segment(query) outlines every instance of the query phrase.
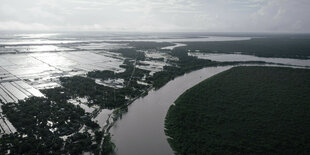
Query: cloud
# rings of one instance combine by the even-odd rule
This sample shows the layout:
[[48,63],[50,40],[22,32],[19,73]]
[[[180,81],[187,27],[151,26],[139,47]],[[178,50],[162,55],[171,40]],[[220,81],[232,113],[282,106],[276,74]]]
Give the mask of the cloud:
[[306,0],[298,0],[294,1],[288,0],[272,0],[267,3],[267,4],[263,6],[256,12],[252,15],[252,20],[253,28],[255,24],[257,28],[261,28],[266,30],[266,31],[299,32],[309,32],[310,21],[308,17],[310,13],[310,8],[309,10],[310,2]]
[[49,25],[49,26],[39,23],[34,23],[28,24],[30,23],[25,23],[14,21],[0,21],[0,30],[6,31],[10,31],[14,30],[19,31],[34,31],[32,30],[41,31],[50,31],[54,29],[53,27]]
[[238,31],[271,32],[269,31],[288,32],[310,32],[310,21],[307,16],[310,12],[310,1],[306,0],[218,0],[125,0],[34,0],[2,0],[0,8],[0,30],[30,30],[63,31],[69,30],[86,31],[92,30],[95,31],[191,31]]

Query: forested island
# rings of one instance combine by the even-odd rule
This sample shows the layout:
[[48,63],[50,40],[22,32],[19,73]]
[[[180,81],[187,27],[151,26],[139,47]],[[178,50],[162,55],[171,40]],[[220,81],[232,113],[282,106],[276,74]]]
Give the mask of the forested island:
[[236,67],[221,73],[204,81],[190,89],[180,96],[170,108],[165,121],[166,132],[170,145],[177,154],[309,154],[310,146],[310,136],[309,132],[310,128],[310,71],[306,69],[298,69],[275,67]]

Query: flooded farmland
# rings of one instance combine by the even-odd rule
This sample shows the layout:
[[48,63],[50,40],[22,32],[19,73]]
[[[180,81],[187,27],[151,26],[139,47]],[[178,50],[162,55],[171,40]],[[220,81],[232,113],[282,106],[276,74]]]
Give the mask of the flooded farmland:
[[[186,42],[205,41],[227,41],[250,40],[250,37],[196,36],[158,36],[150,35],[110,34],[105,36],[97,35],[57,34],[21,34],[19,35],[10,35],[0,38],[0,94],[1,106],[10,103],[17,103],[33,96],[47,98],[46,91],[60,88],[57,97],[70,92],[63,85],[61,78],[69,78],[77,76],[86,83],[84,88],[83,82],[74,83],[87,90],[87,85],[92,80],[95,88],[101,91],[92,96],[83,95],[83,90],[74,90],[74,95],[66,98],[66,102],[82,109],[86,114],[80,118],[88,118],[99,125],[99,129],[105,132],[110,130],[112,135],[111,139],[116,145],[115,154],[122,154],[128,153],[137,154],[173,154],[164,133],[164,118],[168,108],[180,94],[204,79],[228,69],[233,65],[228,65],[220,67],[210,67],[189,73],[193,69],[178,73],[182,69],[179,62],[186,58],[205,61],[200,61],[214,66],[223,62],[265,62],[286,65],[293,67],[309,67],[309,60],[274,58],[266,58],[237,54],[215,54],[186,51],[186,55],[178,55],[175,49],[187,46]],[[159,90],[153,90],[155,84],[152,78],[159,77],[159,73],[170,68],[177,76],[184,75],[173,80]],[[0,106],[0,134],[17,132],[17,130],[3,113]],[[118,103],[118,97],[123,97],[122,103],[129,107],[114,108],[99,103],[107,102]],[[93,137],[96,133],[84,125],[75,125],[79,133],[87,132]],[[64,141],[73,136],[72,132],[64,131],[59,133]],[[49,131],[57,132],[58,128],[53,126],[55,122],[48,120]],[[128,112],[118,118],[119,111],[124,110]],[[129,84],[136,86],[130,89]],[[164,74],[165,78],[171,75]],[[108,78],[100,76],[106,75]],[[60,111],[65,110],[60,107]],[[70,123],[69,119],[66,123]]]
[[[122,55],[111,51],[121,48],[132,48],[127,42],[147,41],[148,42],[171,42],[172,46],[163,47],[160,49],[168,51],[181,46],[186,46],[186,44],[177,42],[188,41],[214,41],[237,40],[246,40],[251,38],[245,37],[227,37],[205,36],[191,37],[176,35],[146,35],[142,34],[138,35],[126,34],[102,34],[104,35],[90,34],[86,35],[80,34],[42,33],[26,34],[2,33],[0,39],[0,99],[4,104],[12,102],[17,102],[33,96],[44,97],[40,90],[51,89],[49,88],[61,87],[59,80],[60,77],[69,77],[77,75],[85,76],[88,72],[96,70],[109,70],[116,73],[125,72],[124,68],[120,67],[123,63],[125,59]],[[151,75],[162,70],[164,66],[170,66],[169,61],[177,61],[179,60],[163,51],[158,50],[143,50],[147,59],[137,64],[137,68],[149,71]],[[16,131],[7,119],[1,115],[1,133],[8,133]],[[111,110],[102,109],[95,119],[102,127],[105,124],[108,114],[111,114]],[[109,80],[101,81],[97,79],[96,82],[104,85],[118,88],[122,88],[123,83],[114,83],[121,80]],[[80,106],[87,112],[91,112],[96,109],[99,110],[99,107],[88,107],[87,104],[72,101],[72,103]],[[141,80],[137,83],[144,85],[149,85]]]

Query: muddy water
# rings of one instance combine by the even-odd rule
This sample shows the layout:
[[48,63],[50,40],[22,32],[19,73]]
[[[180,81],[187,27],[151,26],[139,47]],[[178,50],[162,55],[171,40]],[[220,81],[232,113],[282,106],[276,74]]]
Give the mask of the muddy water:
[[277,63],[281,64],[297,66],[306,67],[310,67],[310,59],[306,59],[304,60],[300,59],[284,58],[275,58],[259,57],[252,55],[234,54],[209,54],[196,52],[194,53],[189,53],[189,55],[198,57],[200,59],[207,59],[215,61],[224,62],[244,61],[262,61],[272,63]]
[[196,71],[186,74],[171,81],[159,90],[149,92],[149,94],[143,98],[138,99],[134,102],[128,107],[128,112],[122,116],[122,119],[117,121],[115,125],[111,128],[110,132],[112,133],[112,140],[116,145],[115,154],[119,154],[121,155],[126,154],[145,155],[143,154],[152,155],[163,155],[174,154],[168,143],[167,138],[164,132],[164,122],[166,114],[169,108],[173,103],[183,92],[197,84],[205,79],[228,69],[233,66],[226,66],[224,67],[209,67]]

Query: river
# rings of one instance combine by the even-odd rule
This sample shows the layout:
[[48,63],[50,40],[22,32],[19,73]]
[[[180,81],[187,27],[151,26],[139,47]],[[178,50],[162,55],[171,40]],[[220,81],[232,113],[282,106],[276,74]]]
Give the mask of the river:
[[[150,91],[148,95],[133,102],[128,108],[129,112],[123,115],[121,119],[117,121],[110,131],[112,135],[112,140],[116,145],[115,154],[120,155],[126,154],[143,155],[145,154],[150,155],[167,155],[174,154],[167,141],[167,137],[164,132],[164,127],[165,117],[169,108],[180,95],[190,88],[202,81],[214,75],[229,69],[234,66],[223,66],[221,67],[207,67],[184,75],[176,78],[168,83],[160,89],[155,91],[154,90]],[[288,59],[278,58],[260,58],[252,56],[242,55],[231,55],[227,56],[225,55],[194,55],[202,58],[220,61],[261,61],[285,64],[280,66],[284,67],[303,68],[308,68],[310,65],[309,60]],[[279,66],[277,65],[265,65],[268,66]]]
[[123,115],[121,119],[116,122],[114,126],[109,130],[112,135],[112,141],[116,144],[115,154],[124,155],[122,154],[135,155],[167,155],[174,154],[168,143],[167,138],[164,132],[164,122],[166,114],[169,108],[180,95],[190,88],[202,81],[214,75],[231,68],[233,66],[226,66],[222,67],[209,67],[192,72],[176,78],[168,83],[160,89],[155,91],[150,91],[148,95],[133,102],[128,108],[129,112]]
[[212,53],[208,53],[192,52],[193,53],[188,53],[188,55],[193,56],[195,56],[200,59],[206,59],[214,61],[223,62],[245,61],[262,61],[270,63],[275,63],[289,65],[293,66],[306,67],[310,67],[310,59],[302,59],[284,58],[278,58],[260,57],[252,55],[236,54],[225,54],[221,53],[217,54]]

